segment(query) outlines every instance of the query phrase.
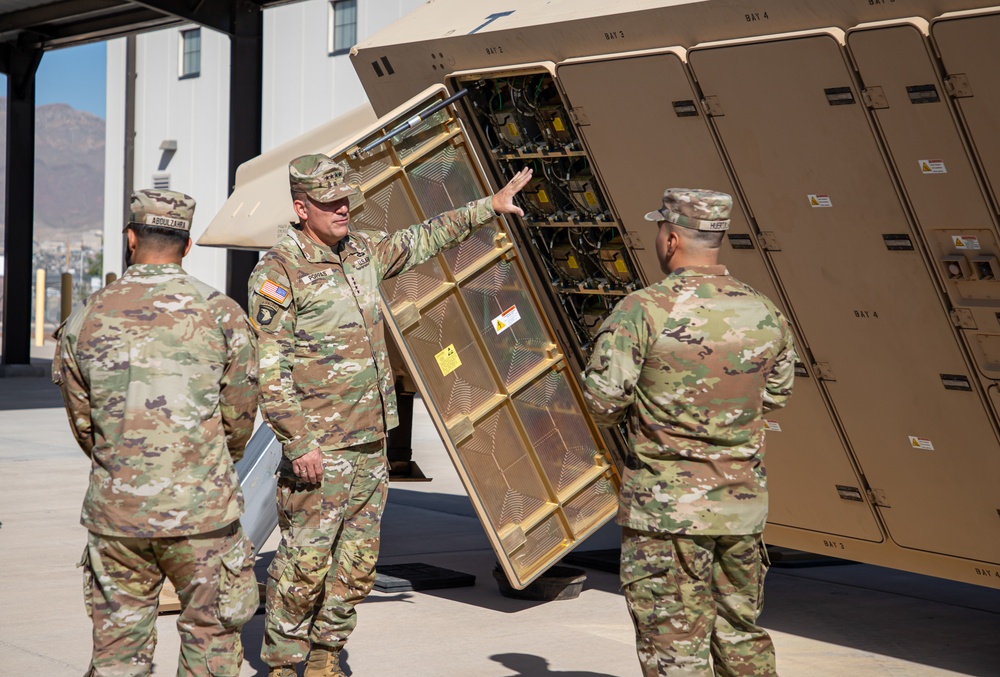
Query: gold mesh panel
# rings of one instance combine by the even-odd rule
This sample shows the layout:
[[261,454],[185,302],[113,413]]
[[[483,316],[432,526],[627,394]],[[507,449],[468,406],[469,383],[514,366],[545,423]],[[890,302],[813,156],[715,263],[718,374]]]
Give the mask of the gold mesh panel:
[[536,454],[550,482],[561,498],[568,488],[587,474],[599,467],[596,460],[600,453],[587,428],[583,423],[583,417],[563,372],[547,372],[526,389],[514,397],[515,408],[523,423]]
[[[539,308],[502,217],[474,229],[463,242],[381,286],[381,294],[390,311],[386,321],[394,335],[401,335],[400,352],[429,406],[505,572],[516,587],[523,587],[561,556],[572,543],[571,531],[584,534],[614,513],[614,471],[596,458],[599,442],[565,376],[545,369],[559,348]],[[351,166],[350,180],[366,187],[363,204],[352,203],[353,228],[392,233],[483,197],[487,186],[452,110],[446,109],[378,146],[358,160],[341,155]],[[431,104],[432,100],[409,104],[349,148],[361,148]],[[567,511],[559,504],[559,497],[571,501]],[[446,96],[438,90],[431,100]]]
[[413,185],[415,193],[425,214],[435,215],[480,198],[483,194],[473,173],[468,155],[465,148],[449,144],[444,146],[408,170],[408,174]]
[[392,138],[392,143],[397,153],[401,159],[405,159],[428,142],[433,140],[436,136],[444,131],[443,125],[448,122],[449,116],[446,111],[442,110],[421,122],[415,127],[405,131]]
[[618,503],[618,497],[610,472],[596,482],[587,486],[584,490],[564,504],[564,513],[574,535],[578,537],[599,524],[608,513],[615,511]]
[[458,447],[459,456],[488,515],[492,525],[498,532],[509,526],[522,524],[549,503],[547,493],[536,472],[532,461],[524,449],[509,410],[505,407],[477,423],[474,435]]
[[484,257],[493,253],[496,249],[496,237],[502,231],[500,225],[495,221],[484,225],[474,230],[465,241],[458,246],[447,251],[443,255],[450,269],[458,276],[464,271],[472,267]]
[[[348,183],[358,186],[368,183],[393,166],[393,161],[386,144],[382,144],[361,159],[343,155],[337,159],[347,164],[349,169],[345,177]],[[352,203],[352,218],[354,208]]]
[[559,520],[557,515],[553,515],[526,534],[526,543],[512,555],[511,560],[515,570],[519,576],[531,575],[533,569],[557,551],[561,550],[569,537]]
[[508,261],[499,262],[462,284],[462,292],[474,322],[505,385],[509,385],[526,374],[546,359],[545,351],[551,344],[547,330],[539,320],[520,274],[514,264]]
[[[491,400],[499,391],[495,381],[489,371],[486,361],[465,321],[456,295],[452,292],[434,304],[422,311],[420,321],[404,335],[435,403],[446,421],[471,414],[475,409]],[[454,363],[441,356],[452,345],[461,365],[446,373]]]
[[[420,218],[407,194],[401,179],[396,179],[366,193],[364,206],[352,211],[351,218],[355,229],[392,232],[420,222]],[[435,258],[400,276],[387,280],[380,287],[388,304],[392,307],[407,301],[416,302],[440,287],[446,276],[439,261]]]

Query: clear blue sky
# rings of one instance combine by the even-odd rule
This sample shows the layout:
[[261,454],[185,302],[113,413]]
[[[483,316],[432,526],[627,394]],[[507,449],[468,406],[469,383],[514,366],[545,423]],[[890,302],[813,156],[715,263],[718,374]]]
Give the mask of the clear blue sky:
[[[89,112],[100,117],[105,118],[106,66],[106,46],[104,42],[47,51],[42,59],[37,73],[36,88],[36,104],[65,103],[77,109]],[[0,75],[0,95],[6,95],[6,76]]]

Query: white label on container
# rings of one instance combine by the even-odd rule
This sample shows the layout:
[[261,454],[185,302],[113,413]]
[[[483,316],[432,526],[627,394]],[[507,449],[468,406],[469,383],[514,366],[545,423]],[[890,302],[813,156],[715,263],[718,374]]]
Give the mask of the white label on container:
[[964,236],[958,235],[960,236],[952,236],[953,245],[956,249],[965,250],[980,250],[980,244],[977,236]]
[[516,306],[511,306],[500,315],[493,319],[492,322],[493,327],[497,335],[498,335],[520,320],[521,318],[517,309]]
[[814,194],[808,195],[810,205],[814,208],[832,208],[832,200],[828,195]]
[[947,169],[943,160],[918,160],[922,174],[943,174],[947,173]]
[[932,442],[929,438],[909,436],[910,446],[915,449],[934,450],[934,446]]
[[781,427],[779,423],[775,421],[765,419],[764,422],[766,430],[772,432],[781,432]]

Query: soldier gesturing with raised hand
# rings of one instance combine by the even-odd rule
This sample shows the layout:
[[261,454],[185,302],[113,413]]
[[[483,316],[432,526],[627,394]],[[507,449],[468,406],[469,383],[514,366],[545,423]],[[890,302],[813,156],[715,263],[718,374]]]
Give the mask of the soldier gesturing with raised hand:
[[598,424],[613,425],[628,419],[630,453],[622,482],[618,521],[623,527],[621,581],[636,630],[638,655],[645,676],[708,677],[715,675],[775,676],[774,648],[766,631],[756,625],[767,558],[761,538],[767,514],[767,494],[763,470],[764,412],[783,406],[791,395],[795,357],[790,325],[769,299],[734,278],[718,262],[719,249],[728,226],[732,200],[725,192],[671,188],[664,192],[662,208],[645,216],[659,225],[655,248],[666,279],[627,296],[603,323],[585,374],[585,399]]
[[289,164],[291,199],[299,221],[278,244],[263,256],[250,280],[250,315],[258,334],[261,377],[261,407],[266,421],[284,447],[277,494],[282,539],[269,572],[263,658],[272,675],[291,676],[308,655],[307,677],[342,675],[338,656],[356,622],[355,606],[371,591],[379,545],[379,528],[387,489],[386,432],[398,424],[393,378],[386,350],[378,285],[464,240],[474,228],[504,213],[524,214],[512,199],[531,180],[531,169],[522,170],[496,193],[393,234],[350,230],[350,198],[359,190],[346,181],[345,168],[324,155],[306,155]]

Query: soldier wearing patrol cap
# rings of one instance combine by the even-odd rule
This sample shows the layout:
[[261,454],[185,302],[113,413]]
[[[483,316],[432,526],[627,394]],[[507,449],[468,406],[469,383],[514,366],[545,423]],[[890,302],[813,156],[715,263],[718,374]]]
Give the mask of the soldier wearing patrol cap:
[[775,675],[774,648],[766,631],[757,625],[767,559],[761,537],[767,514],[767,496],[763,465],[765,412],[784,406],[791,395],[795,357],[790,324],[769,299],[731,276],[717,260],[733,202],[728,194],[706,190],[667,189],[660,209],[645,216],[659,225],[655,248],[666,278],[623,299],[603,323],[585,373],[585,399],[600,426],[629,421],[630,453],[623,478],[618,521],[623,527],[621,581],[636,630],[638,656],[645,675],[707,676],[715,675]]
[[131,264],[122,277],[91,296],[58,330],[52,377],[62,391],[73,435],[93,464],[80,522],[90,531],[82,559],[85,607],[93,622],[93,653],[87,676],[137,677],[150,674],[156,637],[157,600],[165,577],[170,578],[183,607],[176,623],[181,640],[178,675],[238,675],[242,661],[241,628],[259,605],[251,546],[239,526],[243,499],[234,467],[251,435],[257,406],[256,361],[252,329],[238,304],[184,272],[179,263],[192,245],[189,235],[196,202],[190,196],[170,191],[140,190],[133,194],[126,234]]
[[324,155],[306,155],[289,164],[291,195],[299,223],[261,259],[250,280],[250,316],[258,335],[262,413],[283,447],[277,495],[282,540],[269,570],[263,657],[272,675],[295,676],[295,665],[308,658],[307,677],[343,675],[338,656],[356,622],[356,607],[372,589],[379,546],[380,521],[387,491],[386,432],[398,424],[393,378],[387,354],[377,286],[464,240],[474,228],[504,213],[524,214],[512,199],[531,177],[531,169],[523,169],[500,192],[394,233],[350,230],[350,202],[359,189],[347,181],[347,169]]

